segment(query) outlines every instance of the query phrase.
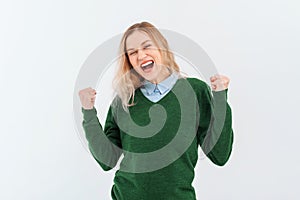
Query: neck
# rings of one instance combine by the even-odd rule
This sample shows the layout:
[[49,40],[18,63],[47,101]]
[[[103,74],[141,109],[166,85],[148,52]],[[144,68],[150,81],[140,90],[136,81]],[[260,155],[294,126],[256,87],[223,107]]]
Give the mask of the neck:
[[170,70],[167,68],[165,68],[165,69],[161,71],[160,75],[155,79],[150,81],[151,83],[156,84],[157,84],[161,82],[167,78],[167,77],[171,75],[171,70]]

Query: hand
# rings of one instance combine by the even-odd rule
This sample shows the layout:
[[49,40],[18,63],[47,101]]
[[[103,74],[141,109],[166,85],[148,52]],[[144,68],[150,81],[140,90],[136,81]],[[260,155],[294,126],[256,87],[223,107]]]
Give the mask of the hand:
[[223,75],[217,75],[219,74],[215,75],[211,77],[210,76],[211,86],[213,91],[221,91],[227,89],[229,84],[230,80],[229,78]]
[[79,91],[79,95],[82,106],[85,109],[92,109],[94,107],[96,95],[96,90],[95,90],[90,87],[88,88],[86,88]]

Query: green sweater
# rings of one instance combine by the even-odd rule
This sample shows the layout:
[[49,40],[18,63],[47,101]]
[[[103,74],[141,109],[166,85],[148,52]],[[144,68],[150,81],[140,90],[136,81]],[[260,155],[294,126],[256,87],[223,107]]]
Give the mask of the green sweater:
[[95,159],[105,171],[112,169],[116,164],[122,153],[124,156],[120,164],[120,169],[116,171],[111,192],[112,200],[196,200],[195,190],[192,184],[194,177],[194,170],[198,157],[198,146],[200,145],[203,151],[211,161],[217,165],[222,166],[228,161],[232,149],[233,137],[231,109],[227,102],[227,90],[212,93],[206,83],[196,78],[179,79],[170,92],[156,103],[150,101],[137,88],[134,99],[135,105],[130,107],[128,112],[123,110],[119,100],[115,98],[109,109],[105,123],[104,130],[99,122],[96,109],[86,110],[82,108],[83,116],[83,126],[90,150]]

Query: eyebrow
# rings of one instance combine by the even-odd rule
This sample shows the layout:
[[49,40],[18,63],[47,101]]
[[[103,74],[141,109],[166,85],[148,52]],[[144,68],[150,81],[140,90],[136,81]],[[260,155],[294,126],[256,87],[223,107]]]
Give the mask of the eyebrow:
[[[143,45],[148,42],[151,42],[151,40],[147,40],[141,43],[141,45]],[[134,49],[134,48],[130,48],[125,51],[135,50]]]

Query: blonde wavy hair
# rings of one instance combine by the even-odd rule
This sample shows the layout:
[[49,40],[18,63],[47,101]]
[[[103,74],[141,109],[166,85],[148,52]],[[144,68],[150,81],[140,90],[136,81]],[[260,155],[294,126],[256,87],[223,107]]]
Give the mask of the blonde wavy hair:
[[134,105],[135,90],[140,87],[144,80],[133,68],[129,60],[128,55],[126,51],[126,41],[129,35],[136,31],[140,31],[146,33],[154,43],[158,49],[160,53],[162,58],[162,62],[163,66],[167,66],[171,72],[180,72],[179,67],[175,61],[173,53],[170,51],[168,43],[164,36],[160,32],[155,26],[148,22],[140,22],[142,23],[137,23],[131,26],[127,29],[123,35],[120,43],[119,50],[118,69],[113,81],[113,86],[115,91],[117,95],[120,99],[122,103],[123,110],[128,110],[128,107]]

